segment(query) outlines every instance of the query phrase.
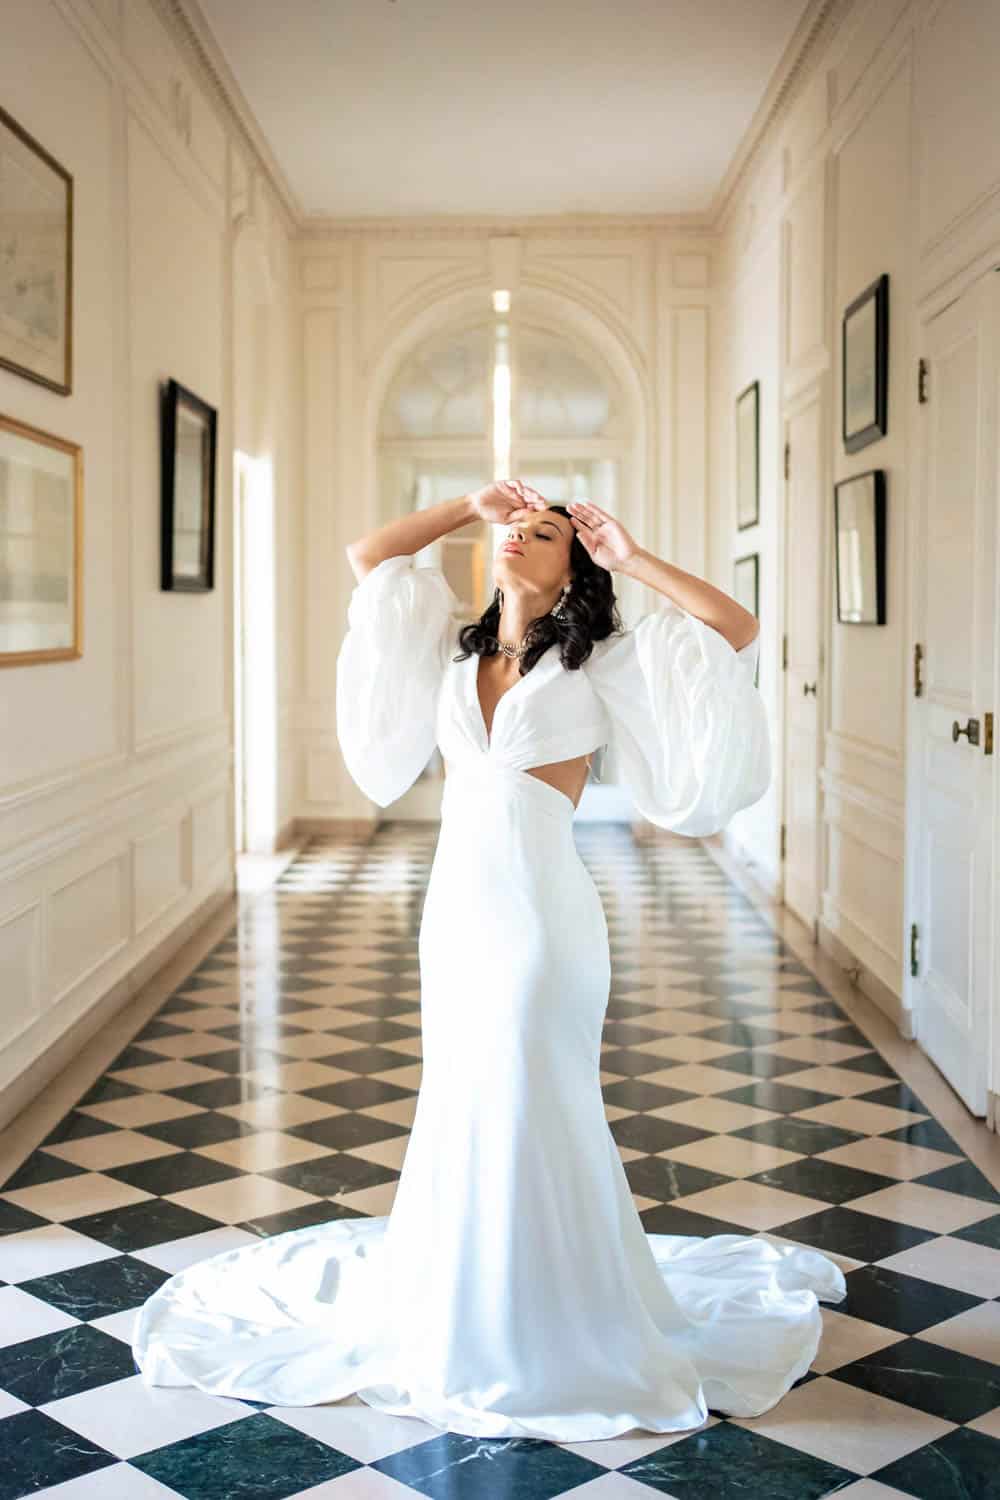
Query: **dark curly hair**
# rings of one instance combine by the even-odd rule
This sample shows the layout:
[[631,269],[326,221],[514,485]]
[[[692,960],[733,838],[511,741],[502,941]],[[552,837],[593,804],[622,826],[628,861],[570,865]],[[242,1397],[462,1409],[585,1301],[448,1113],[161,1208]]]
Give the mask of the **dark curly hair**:
[[[531,621],[525,636],[527,648],[519,663],[520,675],[525,675],[554,641],[559,644],[562,665],[568,669],[578,669],[591,653],[594,642],[624,629],[615,598],[611,572],[596,564],[574,531],[569,558],[573,576],[569,591],[563,600],[560,614],[547,613]],[[495,590],[493,599],[479,619],[462,627],[457,635],[462,651],[453,660],[466,660],[472,654],[488,656],[497,654],[499,648],[497,634],[501,609],[499,594]],[[570,517],[567,507],[557,504],[547,507],[552,511]]]

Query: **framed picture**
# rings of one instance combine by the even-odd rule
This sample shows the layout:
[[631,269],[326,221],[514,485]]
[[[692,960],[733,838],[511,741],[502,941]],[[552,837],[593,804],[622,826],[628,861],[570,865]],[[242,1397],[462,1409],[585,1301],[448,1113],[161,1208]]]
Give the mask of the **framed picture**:
[[886,624],[886,503],[884,470],[872,470],[838,483],[834,489],[836,590],[837,594],[837,618],[840,623]]
[[161,387],[161,588],[174,591],[210,591],[214,586],[214,537],[215,533],[217,410],[172,378]]
[[80,445],[0,415],[0,667],[78,658],[82,655],[82,511],[83,463]]
[[[756,552],[735,558],[733,566],[733,597],[745,608],[759,618],[760,609],[759,592],[759,553]],[[754,680],[757,685],[759,678],[759,655]]]
[[0,365],[64,395],[72,390],[73,177],[25,130],[0,107]]
[[737,505],[737,528],[741,530],[759,522],[759,489],[760,475],[759,452],[759,383],[755,380],[738,395],[736,406]]
[[842,324],[842,433],[845,450],[852,454],[887,433],[888,326],[888,274],[882,274],[849,305],[844,314]]

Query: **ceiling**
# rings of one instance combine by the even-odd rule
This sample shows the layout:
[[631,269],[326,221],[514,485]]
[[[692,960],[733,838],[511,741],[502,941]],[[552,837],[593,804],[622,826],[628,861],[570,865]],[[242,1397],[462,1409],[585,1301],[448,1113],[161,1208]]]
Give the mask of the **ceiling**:
[[664,215],[708,213],[762,102],[789,64],[793,38],[811,0],[282,0],[187,0],[185,7],[242,94],[244,117],[252,117],[303,216],[354,220],[406,216]]

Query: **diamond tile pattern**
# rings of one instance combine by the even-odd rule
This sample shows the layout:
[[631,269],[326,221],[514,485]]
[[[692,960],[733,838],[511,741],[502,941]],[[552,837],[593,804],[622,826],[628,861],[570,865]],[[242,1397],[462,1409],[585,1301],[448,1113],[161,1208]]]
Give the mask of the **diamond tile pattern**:
[[372,1410],[355,1397],[317,1408],[273,1408],[143,1385],[128,1347],[135,1308],[172,1272],[227,1247],[333,1217],[389,1213],[421,1081],[417,932],[437,829],[386,821],[371,840],[312,840],[268,892],[245,898],[239,921],[0,1190],[0,1499],[177,1496],[193,1500],[310,1495],[319,1500],[401,1500],[407,1493],[461,1500],[507,1495],[540,1500],[573,1492],[615,1500],[649,1491],[679,1500],[784,1500],[1000,1497],[1000,1195],[702,848],[683,841],[637,845],[624,824],[576,824],[576,842],[603,896],[612,948],[612,983],[601,1060],[607,1117],[647,1230],[678,1234],[747,1233],[821,1248],[843,1266],[850,1295],[836,1308],[823,1306],[824,1337],[813,1367],[772,1411],[750,1421],[711,1414],[701,1429],[664,1436],[641,1431],[606,1442],[564,1445],[534,1440],[478,1440]]

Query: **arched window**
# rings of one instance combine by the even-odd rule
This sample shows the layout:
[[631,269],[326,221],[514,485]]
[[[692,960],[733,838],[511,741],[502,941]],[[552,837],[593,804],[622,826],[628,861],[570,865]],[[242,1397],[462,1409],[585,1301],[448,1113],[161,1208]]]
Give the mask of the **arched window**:
[[[515,474],[556,503],[587,496],[614,513],[629,439],[621,392],[600,354],[572,336],[534,320],[517,320],[500,300],[495,314],[441,329],[410,352],[388,384],[377,430],[380,513],[384,519],[464,493],[498,475]],[[440,565],[472,615],[484,609],[491,585],[492,540],[486,527],[474,523],[431,546],[417,561]]]
[[[574,337],[532,318],[513,318],[505,293],[494,293],[494,313],[450,325],[421,342],[401,363],[388,385],[379,414],[377,468],[381,519],[386,520],[478,488],[494,477],[517,476],[555,503],[585,497],[616,513],[629,440],[621,392],[600,354]],[[415,561],[440,566],[472,619],[485,609],[493,586],[492,557],[499,529],[474,521],[425,548]],[[436,749],[408,801],[412,816],[432,816],[433,786],[443,769]]]

